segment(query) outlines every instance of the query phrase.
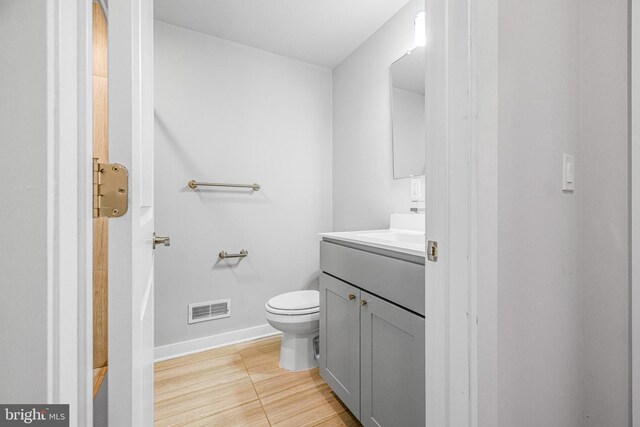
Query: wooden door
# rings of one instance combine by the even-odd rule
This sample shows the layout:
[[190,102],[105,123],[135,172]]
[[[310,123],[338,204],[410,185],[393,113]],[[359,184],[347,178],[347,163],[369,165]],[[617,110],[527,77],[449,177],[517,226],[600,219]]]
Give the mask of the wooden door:
[[[93,366],[95,370],[106,367],[108,363],[108,250],[108,218],[93,218]],[[94,1],[93,6],[93,119],[93,157],[98,159],[99,163],[108,163],[108,93],[107,46],[107,22],[102,10],[98,3]]]

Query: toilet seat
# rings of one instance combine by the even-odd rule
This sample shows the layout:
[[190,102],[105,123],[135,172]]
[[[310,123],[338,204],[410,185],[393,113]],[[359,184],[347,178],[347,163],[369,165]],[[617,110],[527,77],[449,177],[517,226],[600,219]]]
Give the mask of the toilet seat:
[[272,298],[265,305],[267,312],[274,314],[287,315],[291,316],[311,314],[319,312],[319,292],[314,290],[305,290],[285,293]]

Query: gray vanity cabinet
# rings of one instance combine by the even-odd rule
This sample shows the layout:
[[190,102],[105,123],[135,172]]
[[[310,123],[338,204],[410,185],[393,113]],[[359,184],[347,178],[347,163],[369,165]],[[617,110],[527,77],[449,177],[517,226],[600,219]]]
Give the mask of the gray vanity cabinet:
[[360,321],[359,304],[361,297],[359,289],[325,274],[321,274],[320,279],[320,340],[320,367],[322,376],[335,393],[356,417],[360,418]]
[[389,427],[420,427],[425,425],[425,379],[424,258],[413,258],[386,252],[373,252],[367,248],[325,240],[321,242],[320,264],[322,271],[320,278],[320,374],[335,393],[364,426]]
[[425,323],[424,318],[363,291],[360,299],[367,304],[361,305],[360,315],[361,367],[361,395],[360,420],[364,426],[400,426],[424,426],[426,422],[425,405],[425,361],[424,357],[425,341]]

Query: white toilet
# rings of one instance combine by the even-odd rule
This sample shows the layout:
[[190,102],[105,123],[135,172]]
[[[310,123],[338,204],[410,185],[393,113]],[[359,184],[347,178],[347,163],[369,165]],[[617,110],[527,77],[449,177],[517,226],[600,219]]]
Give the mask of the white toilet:
[[318,358],[319,354],[318,346],[319,328],[319,292],[315,290],[305,290],[281,294],[270,299],[266,304],[266,318],[270,325],[283,333],[280,352],[280,367],[290,371],[298,371],[310,369],[319,366]]

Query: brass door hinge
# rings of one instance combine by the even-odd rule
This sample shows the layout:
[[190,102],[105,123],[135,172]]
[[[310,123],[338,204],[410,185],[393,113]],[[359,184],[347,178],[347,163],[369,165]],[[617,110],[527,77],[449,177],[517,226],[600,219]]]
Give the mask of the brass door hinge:
[[126,168],[119,164],[98,163],[98,159],[93,158],[93,218],[103,217],[110,218],[123,216],[127,212],[128,208],[127,200],[128,196],[128,172]]

